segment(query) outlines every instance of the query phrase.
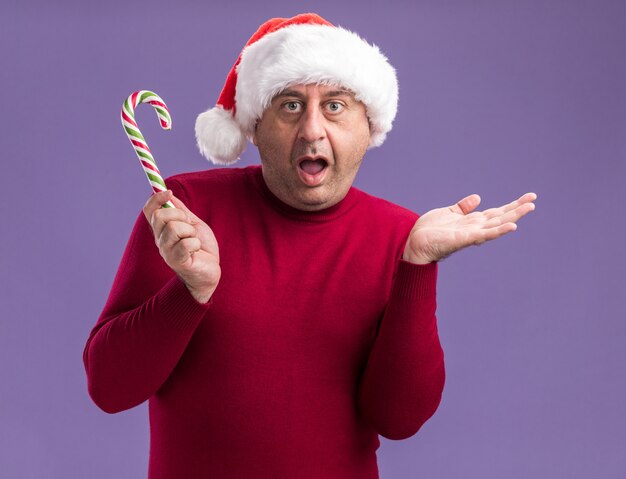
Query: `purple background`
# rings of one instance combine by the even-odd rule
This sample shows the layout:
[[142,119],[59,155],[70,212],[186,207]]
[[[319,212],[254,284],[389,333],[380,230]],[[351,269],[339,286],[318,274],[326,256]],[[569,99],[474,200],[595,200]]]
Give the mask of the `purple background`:
[[[522,221],[517,231],[499,241],[460,252],[440,264],[438,324],[446,355],[447,381],[440,409],[415,437],[402,441],[381,440],[379,463],[382,478],[624,478],[626,464],[626,324],[624,320],[626,131],[626,1],[520,1],[313,2],[152,2],[146,5],[109,2],[3,2],[0,7],[0,84],[3,203],[0,306],[0,475],[4,478],[145,478],[148,452],[147,404],[112,416],[100,411],[88,397],[82,359],[83,347],[105,301],[133,222],[151,191],[118,121],[122,100],[135,89],[152,89],[164,98],[172,110],[174,130],[161,132],[151,107],[139,108],[137,118],[165,176],[210,167],[195,149],[193,127],[196,115],[214,103],[238,52],[259,24],[270,17],[314,11],[378,44],[398,70],[400,88],[400,111],[385,146],[369,151],[355,185],[419,212],[451,204],[473,191],[482,194],[484,207],[498,206],[530,190],[538,193],[537,211]],[[249,146],[240,166],[258,162],[255,149]]]

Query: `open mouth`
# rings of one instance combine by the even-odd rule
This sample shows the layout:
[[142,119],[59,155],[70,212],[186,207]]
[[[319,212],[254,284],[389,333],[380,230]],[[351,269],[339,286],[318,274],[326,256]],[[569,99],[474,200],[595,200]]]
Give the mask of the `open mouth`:
[[327,165],[326,160],[320,158],[318,159],[304,159],[299,163],[299,167],[307,174],[314,175],[318,173],[324,169]]
[[327,169],[328,163],[324,158],[318,157],[317,158],[305,157],[298,162],[298,173],[303,182],[309,186],[318,186],[323,180]]

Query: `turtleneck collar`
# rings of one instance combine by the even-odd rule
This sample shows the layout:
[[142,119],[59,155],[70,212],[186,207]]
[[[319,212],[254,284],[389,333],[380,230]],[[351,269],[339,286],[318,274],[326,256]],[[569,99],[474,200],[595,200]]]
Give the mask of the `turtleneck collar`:
[[284,216],[299,221],[319,223],[333,220],[348,212],[356,203],[360,192],[357,188],[351,187],[346,195],[341,201],[330,207],[322,210],[314,211],[307,211],[298,209],[285,203],[276,196],[268,187],[263,177],[261,165],[252,165],[247,168],[254,184],[261,195],[270,205],[274,209]]

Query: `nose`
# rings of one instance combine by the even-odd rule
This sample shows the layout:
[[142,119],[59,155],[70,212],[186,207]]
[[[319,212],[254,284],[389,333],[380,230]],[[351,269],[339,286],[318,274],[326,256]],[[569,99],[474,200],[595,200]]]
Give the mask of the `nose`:
[[309,143],[313,143],[324,138],[326,134],[324,125],[325,117],[318,107],[311,106],[310,104],[300,118],[299,133],[299,138]]

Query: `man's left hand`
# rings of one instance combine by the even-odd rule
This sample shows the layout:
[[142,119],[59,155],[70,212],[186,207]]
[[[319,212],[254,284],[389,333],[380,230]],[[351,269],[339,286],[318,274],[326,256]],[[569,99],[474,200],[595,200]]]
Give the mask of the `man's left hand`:
[[471,245],[478,245],[497,238],[516,229],[518,220],[535,209],[536,193],[526,193],[515,201],[501,207],[488,209],[484,211],[474,211],[480,203],[480,196],[476,194],[471,195],[464,198],[452,206],[431,210],[420,217],[411,231],[403,255],[403,259],[418,264],[425,264],[440,260],[461,249]]

